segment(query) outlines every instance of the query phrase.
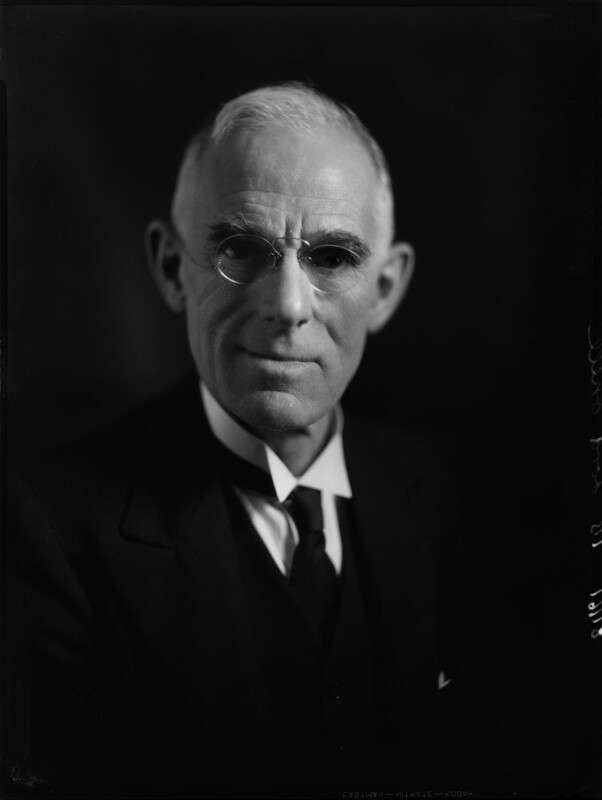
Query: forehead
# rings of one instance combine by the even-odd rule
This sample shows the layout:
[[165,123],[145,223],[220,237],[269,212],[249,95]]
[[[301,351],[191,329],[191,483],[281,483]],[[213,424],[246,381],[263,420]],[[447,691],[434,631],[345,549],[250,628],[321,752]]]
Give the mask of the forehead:
[[312,230],[344,227],[368,239],[376,235],[377,225],[376,212],[379,183],[375,168],[365,150],[352,133],[329,129],[311,133],[295,131],[279,126],[273,126],[259,131],[237,133],[221,145],[210,149],[195,174],[190,209],[195,225],[209,225],[220,219],[242,217],[249,223],[260,227],[273,236],[310,234]]

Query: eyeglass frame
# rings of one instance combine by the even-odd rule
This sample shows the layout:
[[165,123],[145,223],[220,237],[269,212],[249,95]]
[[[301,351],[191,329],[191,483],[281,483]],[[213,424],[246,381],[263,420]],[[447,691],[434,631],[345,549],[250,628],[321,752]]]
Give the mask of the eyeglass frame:
[[[303,245],[311,249],[332,246],[349,254],[358,260],[362,257],[349,248],[334,242],[325,241],[312,246],[309,241],[300,237],[286,236],[275,237],[271,241],[264,236],[251,232],[240,231],[228,235],[215,244],[213,266],[222,279],[235,286],[249,286],[254,283],[254,279],[247,282],[238,281],[230,277],[220,269],[218,251],[228,240],[240,237],[251,237],[267,243],[271,249],[274,260],[271,265],[266,265],[270,269],[274,270],[286,255],[275,248],[274,243],[282,240],[286,241],[301,242],[295,253],[300,267],[305,273],[313,290],[320,294],[343,294],[351,288],[351,286],[339,291],[321,289],[312,283],[311,278],[302,265],[300,254]],[[205,268],[191,254],[182,236],[175,225],[172,226],[174,233],[183,251],[194,265],[200,269]],[[364,256],[361,263],[365,262],[367,256]],[[360,268],[359,262],[356,268]]]

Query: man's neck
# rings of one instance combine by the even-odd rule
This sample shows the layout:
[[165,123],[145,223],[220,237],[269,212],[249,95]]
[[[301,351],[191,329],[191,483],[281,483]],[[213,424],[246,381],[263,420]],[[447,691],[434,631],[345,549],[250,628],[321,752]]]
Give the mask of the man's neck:
[[329,440],[334,422],[334,414],[329,414],[307,428],[291,431],[257,430],[256,434],[273,450],[294,476],[298,477],[304,473],[317,457]]

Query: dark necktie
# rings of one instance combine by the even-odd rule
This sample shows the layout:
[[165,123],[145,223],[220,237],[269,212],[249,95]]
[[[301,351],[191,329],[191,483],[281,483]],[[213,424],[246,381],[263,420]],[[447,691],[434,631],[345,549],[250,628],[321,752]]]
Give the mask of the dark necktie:
[[[333,564],[326,552],[321,503],[321,494],[318,490],[305,487],[296,487],[281,505],[293,516],[299,535],[299,541],[294,553],[289,579],[290,588],[307,619],[321,635],[325,642],[331,634],[338,596],[338,580]],[[239,457],[221,445],[216,452],[217,460],[225,478],[241,488],[258,492],[276,500],[273,484],[269,474]]]
[[294,553],[289,579],[290,588],[307,618],[321,634],[324,640],[328,639],[331,631],[338,595],[338,585],[336,573],[332,562],[326,552],[321,503],[321,493],[315,489],[304,487],[297,487],[284,502],[284,506],[294,519],[299,535],[299,541]]

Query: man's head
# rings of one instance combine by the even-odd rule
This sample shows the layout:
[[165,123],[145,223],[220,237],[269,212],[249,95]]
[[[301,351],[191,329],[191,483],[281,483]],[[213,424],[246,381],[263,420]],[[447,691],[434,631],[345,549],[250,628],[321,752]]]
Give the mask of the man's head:
[[[222,108],[211,128],[194,137],[187,150],[178,176],[172,207],[172,224],[154,220],[147,230],[147,247],[153,274],[171,310],[186,312],[189,342],[199,374],[221,405],[253,429],[280,431],[303,429],[325,417],[339,400],[361,361],[367,335],[379,330],[393,314],[406,289],[414,262],[410,245],[393,242],[393,204],[388,172],[381,151],[352,112],[299,83],[260,89],[237,98]],[[265,261],[265,268],[250,270],[259,260],[252,254],[271,250],[256,239],[228,237],[254,235],[273,243],[279,255]]]

